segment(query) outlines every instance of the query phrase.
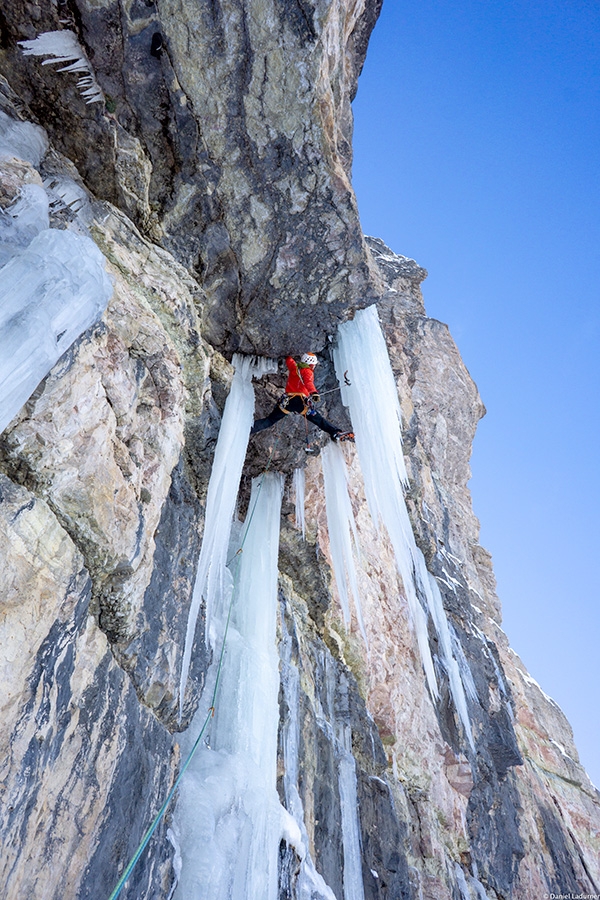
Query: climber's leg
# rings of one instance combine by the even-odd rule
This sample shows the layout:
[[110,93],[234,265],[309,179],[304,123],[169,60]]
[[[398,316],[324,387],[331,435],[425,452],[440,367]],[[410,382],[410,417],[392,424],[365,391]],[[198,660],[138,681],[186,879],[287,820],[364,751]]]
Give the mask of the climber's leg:
[[273,426],[287,414],[282,410],[278,404],[267,417],[255,421],[251,429],[250,434],[255,434],[260,432]]
[[319,412],[314,409],[309,409],[306,414],[308,421],[327,433],[334,439],[337,434],[342,433],[343,430],[333,425],[324,418]]

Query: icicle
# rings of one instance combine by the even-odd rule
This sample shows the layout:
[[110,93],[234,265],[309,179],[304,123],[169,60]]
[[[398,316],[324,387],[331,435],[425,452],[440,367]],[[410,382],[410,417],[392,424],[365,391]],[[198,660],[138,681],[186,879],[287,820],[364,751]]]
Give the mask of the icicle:
[[355,759],[352,755],[352,729],[348,722],[347,693],[339,691],[339,672],[327,650],[323,650],[322,663],[323,672],[322,679],[325,692],[325,697],[317,695],[317,712],[319,723],[326,733],[331,734],[337,762],[342,834],[344,900],[364,900],[364,889],[362,873],[362,859]]
[[472,701],[478,702],[478,696],[471,669],[464,653],[462,646],[453,626],[448,621],[448,626],[450,630],[452,654],[458,665],[459,670],[466,697]]
[[[447,671],[452,698],[464,730],[470,745],[474,750],[474,744],[468,711],[464,685],[459,665],[454,655],[452,638],[450,628],[444,608],[440,590],[436,580],[427,569],[424,557],[419,549],[415,548],[416,575],[427,602],[438,637],[438,644],[442,661]],[[472,691],[475,691],[471,676]]]
[[87,72],[86,77],[78,80],[77,84],[87,104],[104,101],[104,95],[95,77],[90,62],[75,33],[66,29],[39,34],[34,40],[20,41],[19,45],[26,56],[30,55],[52,57],[43,61],[42,65],[52,65],[58,63],[68,63],[56,70],[60,72]]
[[[369,508],[375,524],[384,523],[393,546],[397,567],[403,582],[429,689],[433,697],[438,698],[439,694],[427,633],[427,621],[417,595],[414,583],[414,562],[413,557],[414,537],[404,499],[403,486],[407,480],[403,455],[400,423],[401,415],[397,392],[385,343],[375,307],[356,312],[355,319],[338,327],[338,343],[334,348],[334,361],[344,403],[350,410]],[[347,384],[343,376],[346,371],[352,372],[355,359],[361,361],[361,379],[351,378],[351,385]]]
[[460,893],[461,900],[471,900],[471,896],[462,867],[458,863],[454,863],[454,865],[456,884]]
[[352,537],[357,555],[359,554],[358,541],[354,517],[348,492],[348,475],[341,447],[332,442],[325,446],[321,454],[325,491],[328,530],[335,578],[346,626],[350,621],[349,592],[352,596],[360,630],[366,645],[368,644],[362,613],[357,578],[352,549]]
[[[283,480],[278,474],[267,474],[254,481],[247,519],[244,551],[233,559],[232,568],[239,566],[217,700],[216,713],[211,730],[211,749],[200,749],[185,775],[175,816],[181,838],[183,865],[176,897],[186,900],[246,900],[250,897],[265,900],[277,900],[278,850],[282,835],[301,847],[300,832],[280,804],[276,792],[279,676],[279,659],[276,646],[277,582],[279,528]],[[189,742],[194,741],[198,719],[189,730]],[[228,611],[215,609],[214,616],[226,617]],[[201,710],[198,715],[203,719],[207,711]]]
[[[427,570],[424,558],[416,544],[404,498],[404,487],[407,481],[401,443],[401,414],[397,390],[376,308],[372,307],[356,312],[355,319],[339,326],[337,344],[334,348],[334,361],[344,404],[349,405],[370,512],[375,523],[384,522],[394,550],[397,566],[403,582],[430,691],[434,699],[439,697],[427,631],[427,620],[419,598],[418,589],[426,601],[440,640],[442,659],[447,671],[454,703],[469,743],[474,746],[461,670],[453,652],[450,629],[437,583]],[[354,360],[361,360],[361,379],[353,378],[349,386],[343,376],[346,371],[352,373]]]
[[[402,487],[407,485],[408,481],[402,449],[401,413],[397,389],[375,306],[357,312],[353,320],[338,326],[339,341],[334,348],[334,360],[343,403],[350,408],[354,430],[364,476],[369,508],[375,524],[379,524],[379,517],[388,506],[387,488],[396,482]],[[352,377],[357,361],[360,367],[361,377]],[[344,378],[344,372],[350,372],[350,385]],[[397,499],[395,489],[390,499],[393,504]],[[361,443],[367,452],[360,453]],[[379,477],[383,471],[386,477]]]
[[203,538],[188,621],[180,681],[180,718],[182,713],[185,688],[188,677],[197,618],[203,597],[206,602],[206,641],[214,648],[218,639],[216,624],[217,606],[223,603],[229,576],[226,566],[233,517],[254,411],[254,393],[251,382],[253,377],[259,377],[268,372],[276,371],[276,364],[271,360],[248,357],[236,354],[233,359],[235,370],[230,392],[227,399],[217,442],[208,488]]
[[67,209],[70,214],[70,228],[77,226],[85,229],[91,225],[93,218],[93,213],[88,195],[84,187],[65,175],[58,176],[53,174],[44,179],[44,187],[50,202],[50,208],[53,214]]
[[296,883],[296,895],[299,900],[336,900],[335,896],[316,869],[309,850],[309,841],[304,820],[304,810],[298,787],[300,774],[299,765],[300,726],[299,717],[299,673],[291,658],[292,640],[286,625],[285,618],[282,622],[282,637],[280,645],[281,667],[281,685],[288,712],[281,723],[284,762],[283,789],[287,810],[293,818],[300,832],[302,843],[299,854],[301,864]]
[[92,239],[66,231],[47,229],[38,234],[26,249],[16,254],[0,271],[0,432],[5,428],[60,357],[81,334],[100,318],[112,293],[112,284],[105,270],[104,258]]
[[362,871],[362,859],[358,813],[356,766],[354,758],[347,749],[339,759],[338,778],[341,812],[342,838],[344,861],[343,872],[344,900],[364,900],[364,889]]
[[304,468],[296,468],[294,471],[293,481],[295,498],[295,527],[301,531],[303,539],[305,539],[305,472]]

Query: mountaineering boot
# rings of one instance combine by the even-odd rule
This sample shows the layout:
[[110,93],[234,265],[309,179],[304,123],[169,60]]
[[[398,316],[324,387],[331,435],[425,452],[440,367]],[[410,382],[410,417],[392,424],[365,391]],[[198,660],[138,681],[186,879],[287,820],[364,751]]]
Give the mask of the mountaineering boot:
[[331,438],[336,442],[342,442],[344,441],[355,442],[355,436],[353,432],[347,432],[337,431]]

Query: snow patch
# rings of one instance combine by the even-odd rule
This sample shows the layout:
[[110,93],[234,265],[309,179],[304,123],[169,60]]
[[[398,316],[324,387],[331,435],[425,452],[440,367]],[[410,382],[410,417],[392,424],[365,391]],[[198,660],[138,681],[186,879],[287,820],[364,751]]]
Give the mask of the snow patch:
[[[524,682],[529,685],[536,688],[545,699],[552,705],[558,709],[561,709],[556,702],[547,694],[543,690],[537,681],[530,675],[517,667],[518,670]],[[515,656],[517,656],[516,652],[512,651]]]
[[450,561],[454,563],[459,567],[461,567],[464,565],[463,561],[459,558],[450,553],[445,547],[440,547],[438,551],[440,555],[444,557]]

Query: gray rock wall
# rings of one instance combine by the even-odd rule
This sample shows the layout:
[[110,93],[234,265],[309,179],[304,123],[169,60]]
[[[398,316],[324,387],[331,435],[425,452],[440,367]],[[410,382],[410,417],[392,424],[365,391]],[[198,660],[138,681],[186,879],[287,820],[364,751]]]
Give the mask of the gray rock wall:
[[[203,315],[205,336],[219,349],[276,355],[303,350],[306,341],[319,348],[354,307],[374,301],[378,279],[366,251],[350,180],[352,118],[350,104],[382,0],[356,0],[282,3],[277,0],[228,0],[222,3],[165,0],[149,4],[127,0],[67,0],[62,5],[37,7],[35,16],[26,0],[16,0],[3,14],[3,44],[0,67],[63,152],[76,163],[88,186],[100,197],[120,206],[149,236],[163,244],[196,275],[206,293]],[[74,32],[86,51],[106,102],[87,107],[73,77],[22,53],[16,42],[65,27]],[[151,54],[153,35],[160,35],[161,50]]]
[[[88,897],[111,893],[118,871],[129,859],[161,802],[160,797],[173,775],[178,760],[170,734],[139,702],[129,678],[116,663],[107,640],[89,613],[91,581],[79,552],[46,503],[0,475],[1,565],[8,578],[2,594],[1,646],[3,678],[0,828],[4,847],[0,871],[3,896],[11,900],[26,897]],[[137,897],[156,897],[156,887],[172,878],[170,855],[164,852],[164,826],[158,852],[135,875]]]

